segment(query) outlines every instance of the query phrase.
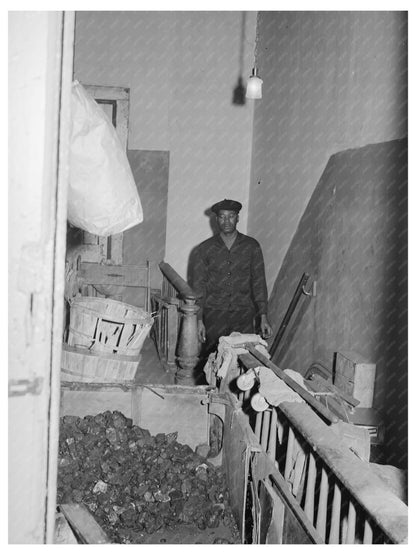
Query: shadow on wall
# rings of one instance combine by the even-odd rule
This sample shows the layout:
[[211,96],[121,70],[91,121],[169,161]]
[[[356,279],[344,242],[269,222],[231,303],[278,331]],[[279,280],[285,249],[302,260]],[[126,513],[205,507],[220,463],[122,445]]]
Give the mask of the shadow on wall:
[[407,465],[407,199],[407,139],[402,139],[344,151],[331,157],[303,215],[274,285],[270,300],[269,311],[270,320],[276,333],[302,273],[307,271],[317,283],[317,294],[299,319],[295,314],[292,328],[284,339],[291,335],[291,341],[277,362],[282,368],[292,368],[304,373],[313,362],[320,362],[329,368],[333,367],[334,352],[345,350],[355,351],[377,365],[374,405],[382,413],[386,426],[387,462],[403,468]]
[[[219,230],[217,223],[215,214],[211,211],[211,206],[204,211],[204,215],[209,218],[209,224],[213,235],[218,234]],[[193,259],[195,255],[195,251],[198,245],[195,245],[192,249],[189,256],[188,260],[187,269],[187,276],[186,280],[189,284],[193,284],[193,276],[191,270],[193,266]],[[205,238],[208,239],[209,237]]]

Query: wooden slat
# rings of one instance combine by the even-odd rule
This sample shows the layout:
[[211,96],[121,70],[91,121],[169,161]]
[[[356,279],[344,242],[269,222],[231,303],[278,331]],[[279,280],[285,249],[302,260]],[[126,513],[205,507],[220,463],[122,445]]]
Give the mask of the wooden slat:
[[269,434],[270,430],[270,412],[271,411],[268,410],[264,411],[263,423],[263,426],[261,436],[261,445],[264,450],[267,451],[267,447]]
[[178,340],[179,328],[178,313],[177,306],[173,305],[169,305],[167,309],[167,323],[168,327],[167,350],[167,358],[168,362],[174,363]]
[[111,265],[104,265],[86,262],[82,262],[79,272],[79,276],[85,283],[97,285],[113,285],[122,286],[149,287],[148,266],[133,266]]
[[313,524],[314,508],[314,499],[316,479],[316,464],[315,457],[311,451],[309,454],[309,463],[306,493],[305,508],[305,512],[308,517]]
[[350,501],[349,504],[348,518],[347,531],[346,543],[349,544],[353,544],[355,543],[355,539],[356,517],[356,511],[354,505],[352,501]]
[[275,408],[272,408],[270,428],[269,443],[268,454],[274,462],[276,459],[276,453],[277,431],[277,412]]
[[340,524],[341,497],[341,492],[339,487],[335,482],[334,487],[334,494],[332,506],[331,521],[331,525],[329,537],[329,544],[339,544]]
[[289,426],[288,433],[288,438],[286,456],[286,461],[284,475],[285,480],[288,480],[292,469],[293,463],[292,457],[293,455],[294,439],[294,434],[293,429]]
[[326,537],[326,525],[327,515],[328,493],[328,475],[325,468],[322,467],[321,474],[321,481],[320,485],[318,506],[317,523],[316,525],[318,533],[324,538]]
[[81,504],[60,504],[60,509],[65,516],[75,533],[83,543],[90,544],[104,544],[111,543],[108,537],[85,506]]
[[312,525],[298,502],[292,494],[283,478],[278,471],[274,469],[270,474],[269,477],[272,482],[277,488],[281,496],[288,504],[288,505],[309,538],[316,544],[324,544],[323,540]]
[[304,482],[306,454],[297,438],[295,436],[296,454],[297,452],[296,459],[294,469],[294,474],[292,486],[292,492],[295,497],[300,500],[302,499],[303,490]]
[[364,525],[364,531],[363,544],[372,544],[373,542],[373,531],[371,525],[368,520],[369,519],[366,519]]
[[261,428],[262,424],[263,414],[262,412],[258,412],[256,416],[255,431],[255,435],[259,442],[260,442]]

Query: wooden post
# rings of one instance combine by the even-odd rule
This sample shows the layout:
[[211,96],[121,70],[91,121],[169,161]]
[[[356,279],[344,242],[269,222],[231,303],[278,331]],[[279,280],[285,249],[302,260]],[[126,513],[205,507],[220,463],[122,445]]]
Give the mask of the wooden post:
[[178,367],[175,378],[175,383],[183,385],[195,385],[195,380],[193,373],[195,367],[199,359],[199,345],[197,329],[197,314],[199,307],[195,305],[196,301],[195,299],[184,298],[184,305],[179,309],[183,313],[179,338],[178,351]]

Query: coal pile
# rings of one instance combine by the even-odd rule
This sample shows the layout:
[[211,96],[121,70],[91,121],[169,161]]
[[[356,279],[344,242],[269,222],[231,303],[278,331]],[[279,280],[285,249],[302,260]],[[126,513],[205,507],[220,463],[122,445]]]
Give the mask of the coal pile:
[[148,431],[132,424],[132,420],[117,411],[108,411],[97,415],[84,417],[66,416],[60,419],[57,503],[84,503],[114,543],[143,543],[145,534],[152,534],[158,530],[170,530],[180,524],[194,524],[200,529],[217,527],[221,524],[227,526],[235,526],[229,505],[224,472],[187,446],[177,442],[177,433],[151,435]]

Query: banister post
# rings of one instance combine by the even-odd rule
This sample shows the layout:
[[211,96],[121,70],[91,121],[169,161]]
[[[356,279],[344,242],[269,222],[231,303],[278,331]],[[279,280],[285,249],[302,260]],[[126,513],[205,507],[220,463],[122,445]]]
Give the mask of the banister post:
[[184,303],[179,310],[183,313],[181,321],[180,332],[178,346],[177,356],[178,368],[175,377],[175,383],[183,385],[195,385],[194,371],[199,359],[199,344],[197,328],[197,315],[199,308],[196,304],[196,298],[185,298]]

